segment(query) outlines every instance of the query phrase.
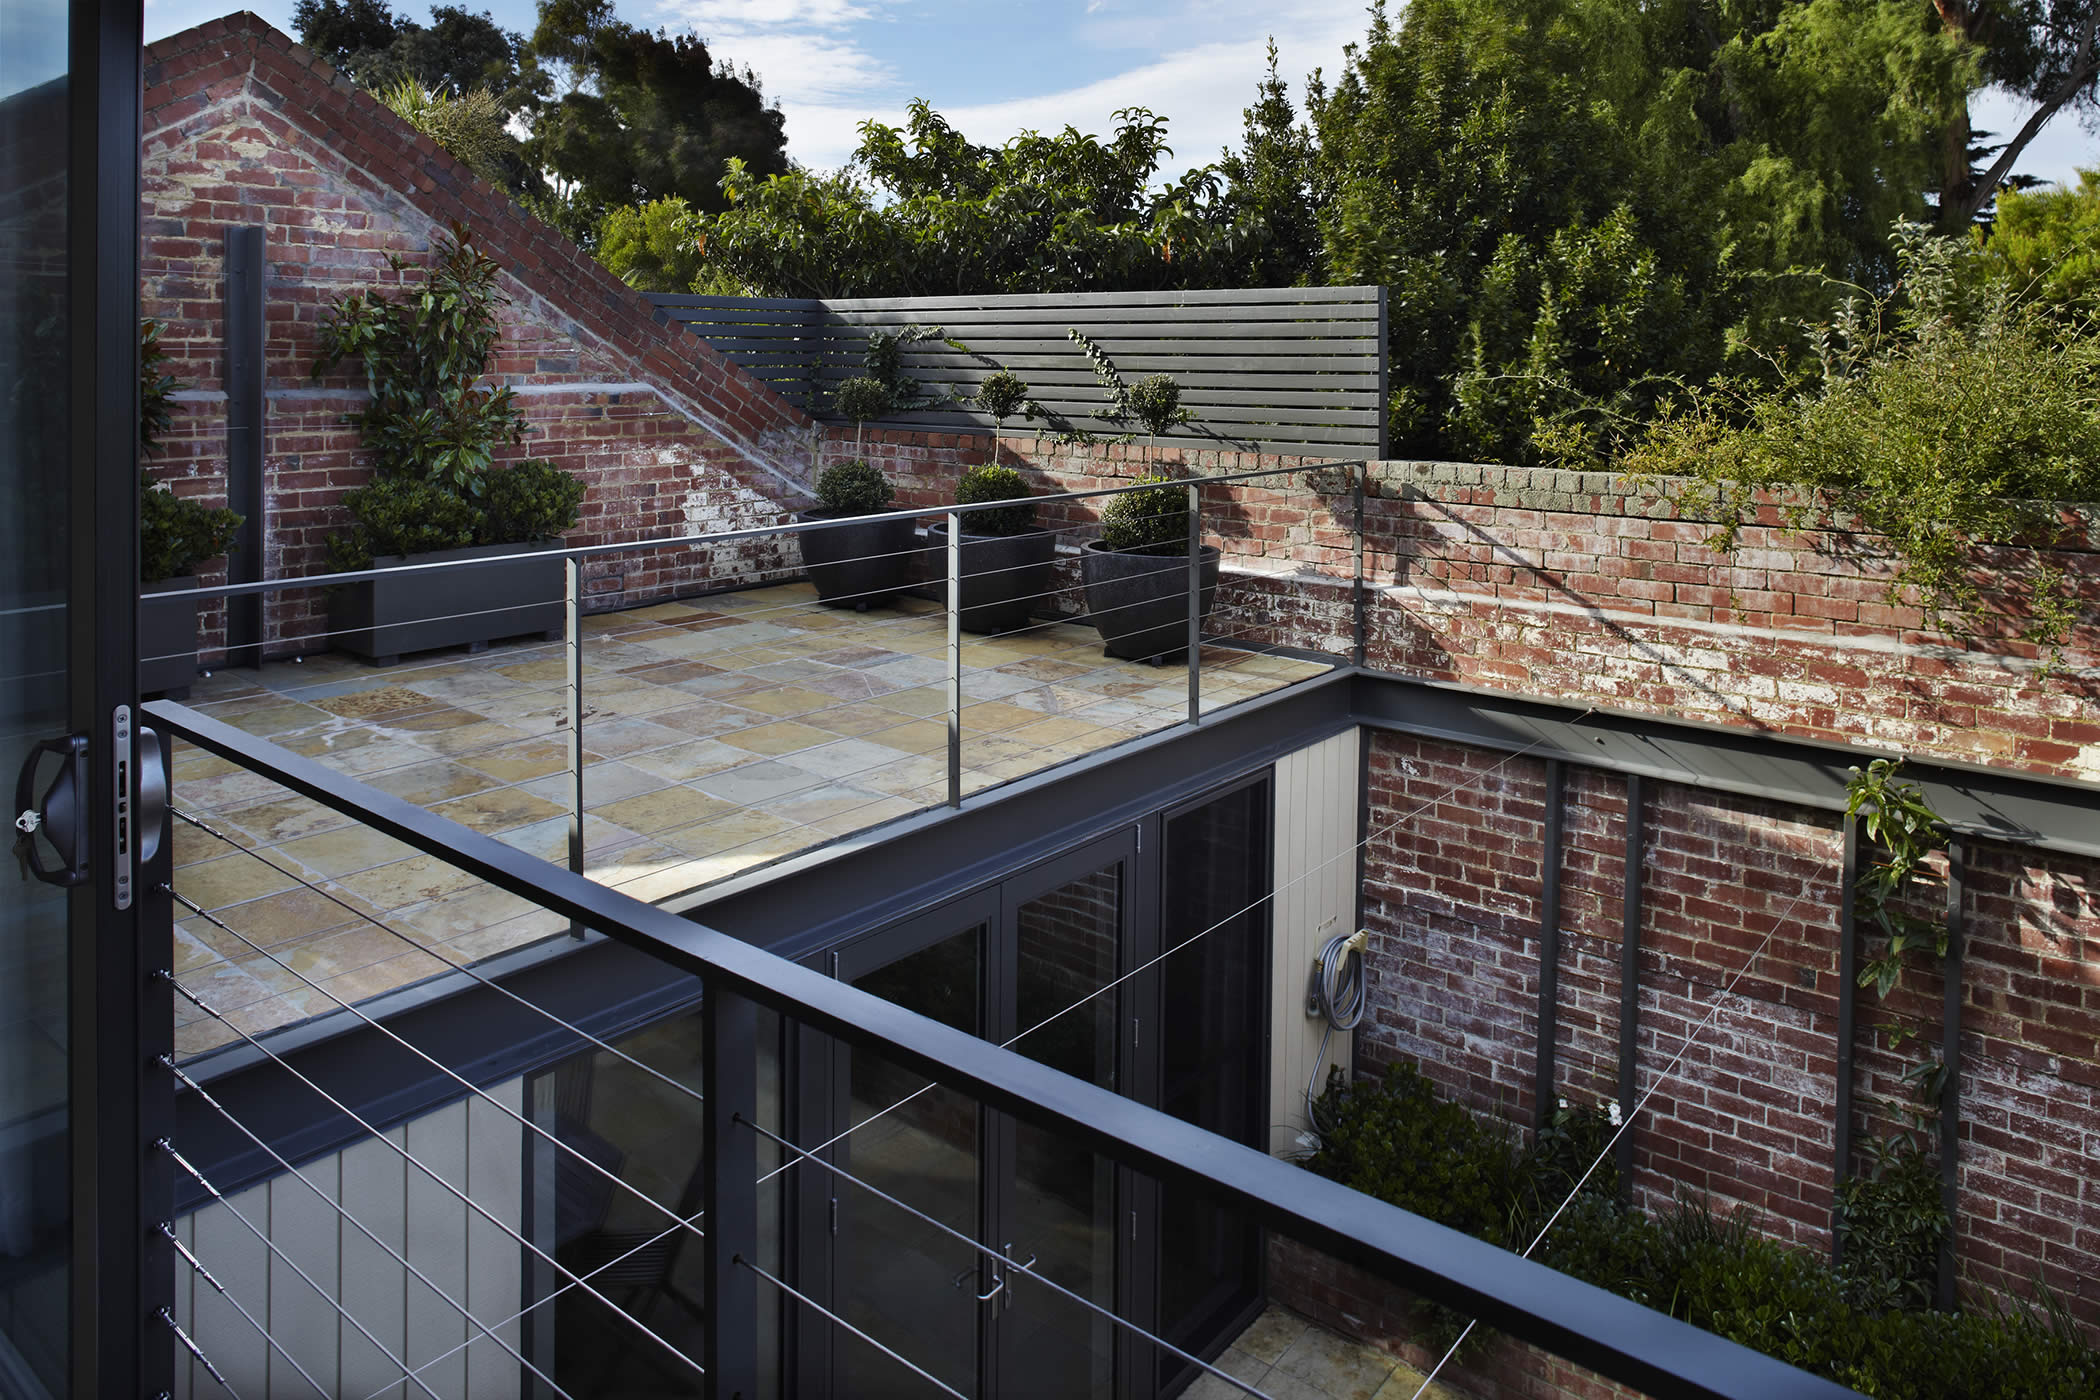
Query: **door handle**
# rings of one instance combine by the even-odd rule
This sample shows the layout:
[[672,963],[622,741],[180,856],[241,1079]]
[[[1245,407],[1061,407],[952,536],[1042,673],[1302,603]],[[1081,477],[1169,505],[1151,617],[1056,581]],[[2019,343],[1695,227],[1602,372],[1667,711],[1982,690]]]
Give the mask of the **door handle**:
[[996,1280],[992,1289],[987,1292],[975,1296],[980,1303],[989,1302],[998,1297],[1003,1293],[1007,1285],[1007,1281],[1004,1275],[995,1269],[994,1273]]
[[[88,763],[88,737],[82,733],[37,742],[24,758],[16,784],[15,850],[24,877],[63,887],[79,886],[89,880]],[[46,754],[61,758],[59,770],[38,800],[35,789],[39,762]],[[40,831],[56,853],[60,864],[46,866],[36,840]]]
[[160,737],[154,729],[141,727],[138,731],[135,748],[137,768],[137,863],[142,866],[152,861],[158,853],[168,828],[169,780]]

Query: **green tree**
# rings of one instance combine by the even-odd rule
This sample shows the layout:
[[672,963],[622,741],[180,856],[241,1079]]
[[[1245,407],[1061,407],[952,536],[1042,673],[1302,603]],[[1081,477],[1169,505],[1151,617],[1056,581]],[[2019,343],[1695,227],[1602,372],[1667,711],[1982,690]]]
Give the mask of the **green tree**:
[[2089,119],[2100,112],[2100,0],[1933,0],[1933,11],[1945,33],[1973,54],[1977,62],[1975,89],[1996,82],[2035,105],[2033,111],[2001,146],[1978,146],[1970,124],[1967,95],[1950,110],[1942,144],[1943,178],[1939,209],[1941,230],[1948,233],[1962,230],[1986,210],[2009,179],[2018,159],[2047,124],[2066,113]]
[[374,92],[394,88],[406,78],[441,96],[461,97],[475,88],[488,88],[511,110],[521,105],[538,79],[517,35],[501,29],[487,12],[476,13],[455,5],[434,5],[429,26],[394,14],[384,0],[298,0],[293,22],[303,44]]
[[2079,315],[2100,314],[2100,170],[2080,170],[2077,185],[2026,192],[2008,191],[1999,198],[1995,219],[1983,248],[1987,267],[2011,283],[2016,292]]
[[971,144],[923,100],[912,103],[904,128],[865,121],[851,167],[828,175],[797,170],[771,175],[738,163],[722,183],[729,207],[696,220],[695,237],[711,284],[721,289],[796,296],[931,295],[977,292],[1071,291],[1225,285],[1231,269],[1228,215],[1215,197],[1220,177],[1206,166],[1160,188],[1155,182],[1169,148],[1165,120],[1139,107],[1118,112],[1115,133],[1106,140],[1068,127],[1058,134],[1024,132],[997,147]]
[[704,211],[725,208],[724,175],[732,158],[756,176],[786,174],[784,119],[778,108],[766,105],[757,76],[718,61],[698,38],[643,30],[615,18],[610,0],[542,0],[530,52],[564,84],[559,95],[537,105],[526,149],[566,190],[565,230],[589,245],[596,242],[598,225],[609,210],[675,196]]
[[656,201],[610,209],[599,224],[597,257],[616,275],[631,286],[648,291],[685,293],[694,290],[702,274],[701,260],[692,235],[692,206],[680,196],[669,196]]

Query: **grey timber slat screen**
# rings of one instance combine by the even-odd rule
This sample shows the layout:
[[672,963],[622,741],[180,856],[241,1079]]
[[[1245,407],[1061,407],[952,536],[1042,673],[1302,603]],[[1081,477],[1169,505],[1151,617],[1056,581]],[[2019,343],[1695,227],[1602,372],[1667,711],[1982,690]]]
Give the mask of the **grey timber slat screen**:
[[841,381],[863,372],[869,334],[915,325],[940,328],[947,340],[920,341],[904,351],[903,371],[938,401],[874,425],[923,431],[989,429],[990,417],[964,400],[993,369],[1006,368],[1026,378],[1048,419],[1008,419],[1007,432],[1126,431],[1096,417],[1107,397],[1068,329],[1078,328],[1106,352],[1128,385],[1160,371],[1174,375],[1195,418],[1162,440],[1187,447],[1335,458],[1384,456],[1386,303],[1382,287],[837,299],[652,295],[659,320],[682,325],[815,416],[835,420],[830,397]]

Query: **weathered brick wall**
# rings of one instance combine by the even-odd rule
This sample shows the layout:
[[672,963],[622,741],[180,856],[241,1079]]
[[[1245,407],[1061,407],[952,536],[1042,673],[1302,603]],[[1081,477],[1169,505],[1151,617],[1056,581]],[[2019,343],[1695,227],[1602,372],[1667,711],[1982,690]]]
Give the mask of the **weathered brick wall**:
[[[1660,1210],[1682,1187],[1749,1214],[1762,1233],[1827,1252],[1834,1187],[1841,828],[1833,815],[1653,781],[1645,785],[1638,1051],[1640,1094],[1653,1093],[1635,1127],[1634,1199]],[[1971,841],[1966,864],[1957,1260],[1965,1287],[2028,1299],[2040,1278],[2090,1327],[2100,1328],[2100,1200],[2090,1172],[2100,1124],[2100,861]],[[1387,733],[1371,743],[1371,805],[1365,893],[1371,1003],[1356,1049],[1365,1073],[1405,1058],[1475,1110],[1529,1123],[1537,1039],[1545,763]],[[1556,1091],[1574,1101],[1603,1104],[1616,1097],[1626,782],[1611,774],[1573,769],[1565,781]],[[1919,958],[1887,1001],[1859,993],[1854,1135],[1888,1133],[1910,1091],[1900,1077],[1923,1054],[1918,1041],[1892,1047],[1884,1023],[1939,1033],[1940,969]]]
[[[143,314],[162,320],[170,371],[187,385],[155,474],[176,490],[217,504],[225,501],[224,251],[227,228],[260,223],[265,230],[267,576],[324,572],[326,537],[345,523],[341,494],[369,479],[371,462],[345,418],[363,402],[362,368],[354,362],[314,379],[318,329],[327,304],[351,289],[401,286],[392,255],[419,266],[435,235],[461,222],[503,267],[503,339],[490,379],[515,387],[531,431],[504,459],[544,456],[584,477],[588,490],[572,543],[601,544],[778,522],[801,497],[815,430],[810,420],[692,337],[654,322],[651,307],[568,241],[537,223],[343,78],[252,14],[195,27],[149,48],[143,157]],[[795,564],[793,546],[753,541],[710,550],[629,556],[591,564],[589,586],[601,606],[717,586]],[[269,609],[270,633],[286,651],[325,628],[318,592],[278,594]]]

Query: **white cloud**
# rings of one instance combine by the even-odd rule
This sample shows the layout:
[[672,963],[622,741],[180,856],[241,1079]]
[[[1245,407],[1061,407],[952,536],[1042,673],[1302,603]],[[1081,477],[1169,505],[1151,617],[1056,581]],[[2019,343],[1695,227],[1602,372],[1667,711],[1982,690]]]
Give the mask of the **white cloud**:
[[[1116,109],[1141,104],[1169,118],[1169,142],[1176,153],[1163,173],[1170,176],[1216,159],[1224,147],[1239,144],[1244,110],[1253,101],[1266,64],[1265,45],[1278,14],[1242,0],[1194,3],[1080,28],[1090,45],[1161,53],[1158,58],[1066,90],[965,106],[941,102],[937,88],[921,91],[952,125],[980,144],[998,144],[1023,129],[1055,131],[1069,125],[1104,138],[1113,128]],[[1278,34],[1280,70],[1302,97],[1302,78],[1317,66],[1331,75],[1340,67],[1342,45],[1360,39],[1367,27],[1361,0],[1322,0],[1293,8],[1288,31]],[[811,167],[830,168],[845,163],[857,142],[857,124],[870,116],[896,125],[904,117],[902,103],[790,102],[783,98],[792,154]],[[1183,40],[1192,32],[1219,36],[1193,47],[1155,41],[1164,34]]]

